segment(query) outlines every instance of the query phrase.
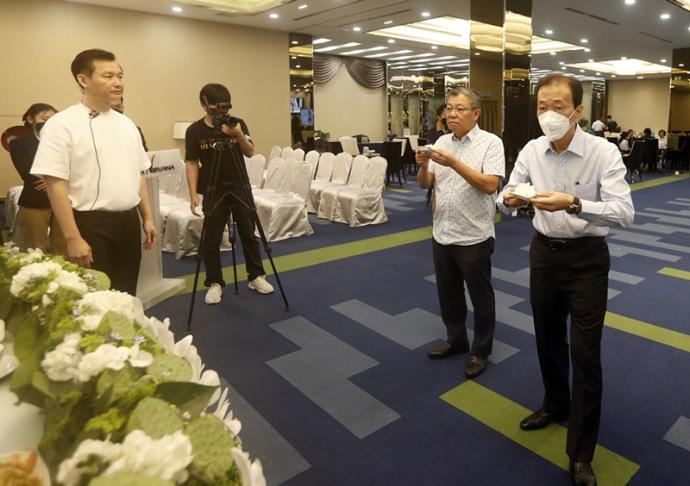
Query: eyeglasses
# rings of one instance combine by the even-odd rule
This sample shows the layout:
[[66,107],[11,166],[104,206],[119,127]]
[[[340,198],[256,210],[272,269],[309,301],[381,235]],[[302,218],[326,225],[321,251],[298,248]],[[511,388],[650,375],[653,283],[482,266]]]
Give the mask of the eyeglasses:
[[454,113],[460,115],[464,113],[465,112],[474,110],[479,108],[466,108],[459,106],[454,107],[450,106],[446,106],[445,109],[446,114],[452,114]]

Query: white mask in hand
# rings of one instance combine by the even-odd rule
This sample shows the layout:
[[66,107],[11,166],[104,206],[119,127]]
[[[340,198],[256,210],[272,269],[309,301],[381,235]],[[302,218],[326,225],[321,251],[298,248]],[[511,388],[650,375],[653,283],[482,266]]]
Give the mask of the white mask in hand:
[[552,111],[547,111],[538,115],[538,120],[541,128],[548,140],[552,142],[562,139],[570,128],[571,127],[571,123],[570,119],[575,112],[568,117],[559,113]]

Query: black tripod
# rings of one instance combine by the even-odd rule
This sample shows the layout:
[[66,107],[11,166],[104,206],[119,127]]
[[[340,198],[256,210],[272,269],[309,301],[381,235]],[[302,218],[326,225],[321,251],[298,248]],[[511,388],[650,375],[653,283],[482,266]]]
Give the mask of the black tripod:
[[[219,198],[217,192],[217,186],[223,154],[230,143],[229,139],[221,131],[219,126],[214,131],[213,154],[210,177],[206,187],[203,204],[204,220],[202,226],[193,287],[187,322],[187,331],[191,330],[191,325],[201,264],[204,255],[207,224],[212,215],[222,207],[222,203],[228,198],[233,198],[238,203],[244,206],[251,213],[252,219],[258,231],[282,297],[286,311],[289,310],[289,305],[272,256],[272,252],[260,221],[258,217],[250,184],[244,161],[236,155],[235,151],[231,150],[229,152],[232,158],[230,162],[236,168],[240,178],[240,194],[236,193],[230,188],[228,182],[224,184]],[[230,238],[233,266],[235,294],[239,292],[238,285],[235,251],[235,236],[234,227],[228,218],[227,224]]]

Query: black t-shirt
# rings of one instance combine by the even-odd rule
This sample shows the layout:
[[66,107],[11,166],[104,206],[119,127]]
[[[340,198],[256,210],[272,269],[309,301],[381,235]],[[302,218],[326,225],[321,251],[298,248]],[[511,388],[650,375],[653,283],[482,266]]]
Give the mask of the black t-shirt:
[[[208,126],[202,118],[188,127],[185,138],[185,160],[199,160],[201,164],[197,186],[197,193],[204,194],[211,174],[211,169],[214,153],[213,145],[217,139],[214,135],[214,129]],[[222,154],[218,176],[218,184],[229,183],[236,187],[241,186],[243,174],[237,169],[244,168],[244,157],[238,141],[231,137],[224,137],[223,141],[227,142]],[[249,138],[250,136],[246,123],[241,119],[239,119],[240,126],[245,135]]]
[[35,185],[40,179],[30,173],[31,168],[39,145],[39,141],[32,132],[25,136],[12,140],[10,144],[10,150],[11,158],[15,167],[23,180],[24,186],[18,202],[18,206],[27,208],[40,209],[50,208],[50,203],[46,192],[36,190]]

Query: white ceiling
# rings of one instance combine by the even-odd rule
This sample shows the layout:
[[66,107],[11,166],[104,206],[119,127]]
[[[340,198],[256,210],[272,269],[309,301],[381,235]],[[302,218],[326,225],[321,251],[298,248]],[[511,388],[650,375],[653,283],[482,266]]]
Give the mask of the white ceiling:
[[[533,0],[533,33],[544,37],[546,28],[555,31],[549,37],[576,45],[585,37],[592,52],[579,51],[567,53],[535,55],[531,61],[534,68],[560,70],[559,62],[569,63],[618,59],[624,56],[656,63],[665,58],[670,65],[673,48],[690,47],[690,13],[675,5],[669,0],[637,0],[635,5],[627,6],[623,0]],[[443,46],[431,52],[429,45],[398,39],[393,46],[383,38],[365,33],[382,28],[385,20],[393,20],[393,26],[422,20],[421,13],[428,10],[432,17],[449,16],[469,19],[469,0],[292,0],[282,6],[254,15],[220,15],[203,7],[194,7],[167,0],[67,0],[82,3],[269,29],[310,34],[315,38],[326,37],[334,41],[323,46],[337,43],[358,42],[363,44],[357,48],[384,46],[390,50],[411,49],[416,53],[432,52],[440,56],[454,55],[466,59],[468,52]],[[170,8],[175,5],[183,6],[183,13],[174,13]],[[672,17],[667,20],[660,19],[660,13],[669,13]],[[269,19],[269,13],[278,13],[279,19]],[[361,27],[362,32],[352,32],[354,25]],[[302,10],[297,7],[305,4],[309,5]],[[568,70],[578,74],[577,70]]]

